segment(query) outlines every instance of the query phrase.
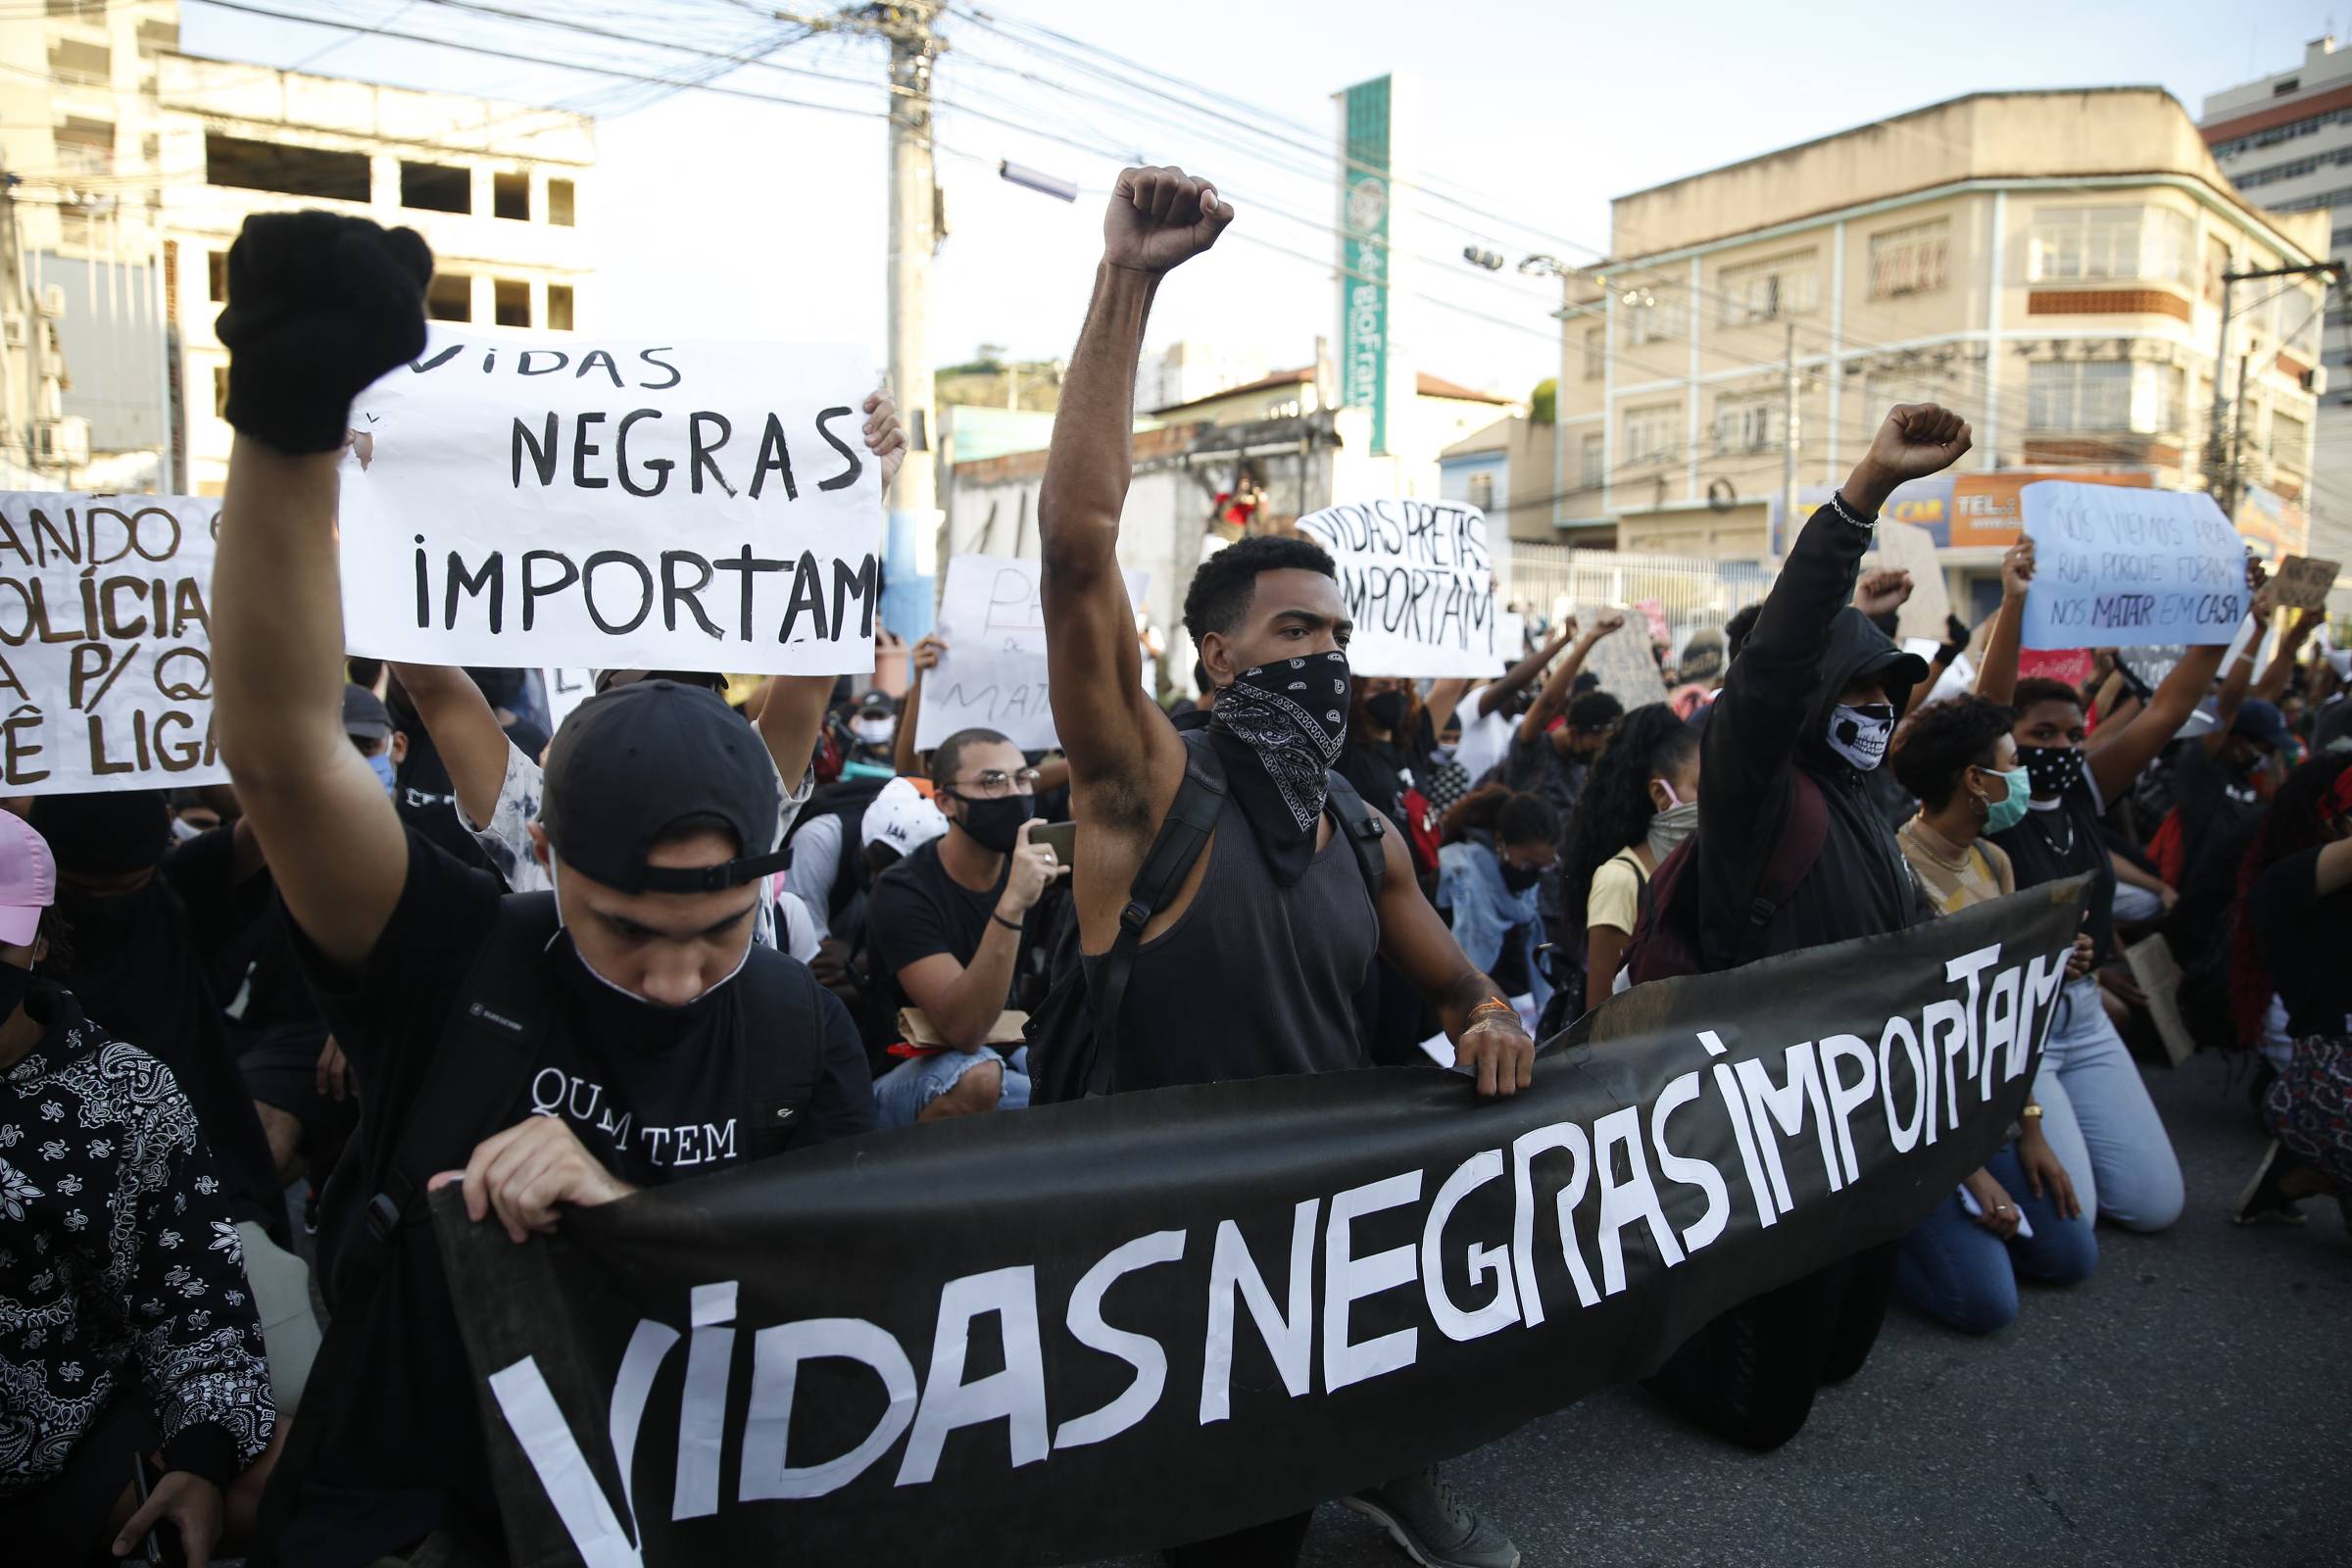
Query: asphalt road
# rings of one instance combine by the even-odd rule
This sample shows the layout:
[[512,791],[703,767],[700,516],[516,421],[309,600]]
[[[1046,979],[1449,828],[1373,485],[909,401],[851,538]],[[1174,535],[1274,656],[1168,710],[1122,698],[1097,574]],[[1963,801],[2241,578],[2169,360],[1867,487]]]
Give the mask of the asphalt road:
[[[1610,1390],[1446,1467],[1464,1499],[1508,1527],[1529,1567],[1681,1568],[1685,1565],[2179,1564],[2319,1568],[2352,1555],[2352,1244],[2333,1202],[2306,1201],[2307,1226],[2235,1229],[2226,1213],[2264,1147],[2241,1092],[2227,1086],[2225,1062],[2202,1055],[2180,1070],[2148,1069],[2151,1088],[2185,1167],[2188,1211],[2173,1232],[2142,1238],[2102,1226],[2097,1275],[2072,1290],[2028,1288],[2019,1322],[1991,1339],[1969,1340],[1896,1305],[1869,1364],[1849,1385],[1822,1391],[1805,1431],[1779,1451],[1761,1456],[1716,1444],[1636,1390]],[[1391,1567],[1405,1560],[1369,1521],[1332,1504],[1319,1511],[1302,1561],[1309,1568]]]

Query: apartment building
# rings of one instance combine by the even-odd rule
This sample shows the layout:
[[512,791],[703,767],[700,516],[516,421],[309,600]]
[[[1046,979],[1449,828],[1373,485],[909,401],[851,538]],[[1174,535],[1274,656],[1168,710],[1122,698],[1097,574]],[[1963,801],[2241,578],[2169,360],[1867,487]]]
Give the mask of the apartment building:
[[[2218,164],[2239,189],[2274,212],[2325,214],[2328,224],[2328,251],[2337,262],[2352,264],[2352,50],[2340,49],[2333,35],[2309,42],[2299,64],[2205,98],[2199,123]],[[2352,479],[2340,478],[2352,470],[2352,297],[2340,285],[2328,302],[2322,351],[2327,385],[2321,395],[2314,434],[2316,478],[2312,503],[2312,553],[2327,559],[2352,560]],[[2352,611],[2352,584],[2336,595],[2337,611]]]
[[59,391],[51,410],[1,408],[0,453],[24,461],[44,483],[218,493],[223,484],[231,435],[223,418],[227,361],[214,328],[225,293],[227,249],[252,213],[320,208],[417,228],[437,255],[427,313],[438,319],[562,331],[586,324],[592,248],[581,220],[593,200],[594,123],[588,117],[461,95],[417,91],[178,53],[178,7],[168,0],[49,0],[41,23],[0,28],[0,133],[10,241],[24,283],[6,300],[10,339],[37,352],[43,321],[56,336]]
[[[2156,87],[1975,94],[1615,199],[1611,260],[1567,279],[1555,446],[1554,532],[1562,541],[1725,560],[1769,560],[1787,504],[1842,478],[1889,405],[1929,399],[1961,409],[1975,423],[1976,447],[1947,496],[1917,514],[1935,531],[1963,605],[1997,581],[1997,556],[2014,533],[2015,488],[2029,477],[2073,474],[2179,488],[2204,487],[2224,272],[2323,259],[2327,219],[2266,212],[2232,187],[2180,104]],[[2239,295],[2227,389],[2244,367],[2248,396],[2239,435],[2240,525],[2273,552],[2299,547],[2310,490],[2322,285],[2297,279],[2265,300]]]

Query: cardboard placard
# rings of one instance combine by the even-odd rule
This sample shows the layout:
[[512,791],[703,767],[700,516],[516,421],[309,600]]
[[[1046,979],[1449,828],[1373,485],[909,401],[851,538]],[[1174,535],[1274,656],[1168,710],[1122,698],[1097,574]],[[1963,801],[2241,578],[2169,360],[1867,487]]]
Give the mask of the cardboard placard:
[[565,335],[492,334],[437,322],[424,355],[364,390],[353,407],[354,441],[343,462],[340,520],[348,646],[364,654],[438,664],[615,666],[815,674],[870,670],[880,585],[881,466],[864,448],[862,403],[873,387],[872,356],[858,347],[596,341]]
[[542,671],[549,706],[551,734],[560,727],[566,716],[594,692],[594,672],[587,668],[571,666],[545,667]]
[[1583,668],[1597,678],[1600,690],[1617,698],[1627,710],[1665,700],[1668,692],[1652,654],[1643,618],[1639,612],[1589,604],[1578,608],[1576,616],[1580,632],[1595,625],[1599,618],[1611,614],[1625,615],[1626,625],[1594,642],[1587,653]]
[[1493,676],[1520,655],[1505,639],[1495,583],[1499,541],[1491,541],[1487,519],[1479,509],[1457,502],[1399,499],[1331,507],[1298,519],[1298,530],[1333,555],[1347,611],[1354,625],[1348,660],[1355,674],[1411,677]]
[[2339,574],[2339,563],[2332,561],[2290,556],[2280,561],[2274,575],[2276,602],[2279,607],[2303,610],[2325,610],[2328,593]]
[[1951,601],[1934,538],[1925,527],[1882,519],[1877,528],[1879,564],[1883,568],[1908,570],[1913,583],[1913,593],[1897,612],[1899,637],[1933,638],[1940,647],[1945,633],[1945,622],[1951,611]]
[[[925,674],[916,730],[916,749],[926,752],[951,735],[967,728],[995,729],[1024,751],[1054,750],[1059,746],[1052,710],[1038,561],[1011,557],[961,555],[950,559],[938,618],[939,635],[949,644],[935,668]],[[1130,603],[1142,603],[1149,586],[1148,573],[1124,572]]]
[[0,753],[1,794],[31,795],[194,786],[227,781],[214,746],[209,606],[220,502],[216,499],[54,492],[0,492]]
[[2210,495],[2047,481],[2027,485],[2021,493],[2025,531],[2035,543],[2036,569],[2025,606],[2023,647],[2030,649],[2069,649],[2176,641],[2193,646],[2230,642],[2250,608],[2242,543]]

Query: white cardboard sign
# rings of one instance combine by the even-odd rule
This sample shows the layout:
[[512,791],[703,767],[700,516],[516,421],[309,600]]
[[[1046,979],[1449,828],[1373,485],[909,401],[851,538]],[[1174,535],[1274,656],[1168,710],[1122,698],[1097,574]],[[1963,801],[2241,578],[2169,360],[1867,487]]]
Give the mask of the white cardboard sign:
[[2023,531],[2035,543],[2036,570],[2026,602],[2022,643],[2026,649],[2052,650],[2180,643],[2189,646],[2228,644],[2244,621],[2250,606],[2243,543],[2209,494],[2041,480],[2022,487]]
[[1592,627],[1599,619],[1613,613],[1625,616],[1627,625],[1595,641],[1588,652],[1582,669],[1597,677],[1599,690],[1617,698],[1627,711],[1645,705],[1664,701],[1668,694],[1651,650],[1646,624],[1640,612],[1588,604],[1577,609],[1576,615],[1580,633]]
[[1331,507],[1298,519],[1298,530],[1332,553],[1353,633],[1347,653],[1355,674],[1411,677],[1492,677],[1521,656],[1519,648],[1508,641],[1495,586],[1500,540],[1491,540],[1487,518],[1479,509],[1458,502],[1399,499]]
[[550,733],[559,728],[566,716],[594,692],[594,671],[588,667],[550,666],[542,669],[550,715]]
[[[1024,751],[1054,750],[1059,744],[1052,710],[1038,561],[1008,557],[961,555],[951,558],[938,614],[939,633],[948,644],[935,668],[925,674],[916,730],[916,749],[927,752],[951,734],[969,727],[996,730]],[[1131,604],[1142,602],[1150,586],[1147,573],[1123,572]]]
[[1939,647],[1943,641],[1952,605],[1936,545],[1928,529],[1916,525],[1882,519],[1876,527],[1881,566],[1909,570],[1913,585],[1912,595],[1898,610],[1898,636],[1905,638],[1932,638]]
[[0,492],[0,794],[30,795],[196,786],[227,780],[214,746],[209,611],[219,500],[204,498]]
[[342,471],[340,520],[346,634],[353,652],[441,664],[611,666],[824,674],[871,668],[880,582],[880,466],[862,443],[863,402],[874,384],[871,356],[852,346],[601,341],[564,334],[495,334],[440,322],[419,361],[395,369],[358,397]]

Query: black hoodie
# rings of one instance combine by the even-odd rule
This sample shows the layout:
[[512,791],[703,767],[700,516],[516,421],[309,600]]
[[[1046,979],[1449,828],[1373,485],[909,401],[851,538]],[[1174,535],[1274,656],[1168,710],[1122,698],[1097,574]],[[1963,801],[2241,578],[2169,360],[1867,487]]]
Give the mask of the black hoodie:
[[[1863,675],[1878,674],[1898,714],[1927,666],[1896,645],[1849,604],[1861,560],[1873,537],[1827,506],[1816,511],[1797,539],[1706,720],[1702,752],[1699,833],[1693,847],[1700,963],[1712,971],[1762,957],[1903,928],[1928,916],[1930,908],[1865,778],[1827,744],[1832,711],[1845,689]],[[1827,835],[1821,854],[1758,937],[1749,916],[1775,843],[1790,821],[1797,769],[1820,786],[1828,808]]]

